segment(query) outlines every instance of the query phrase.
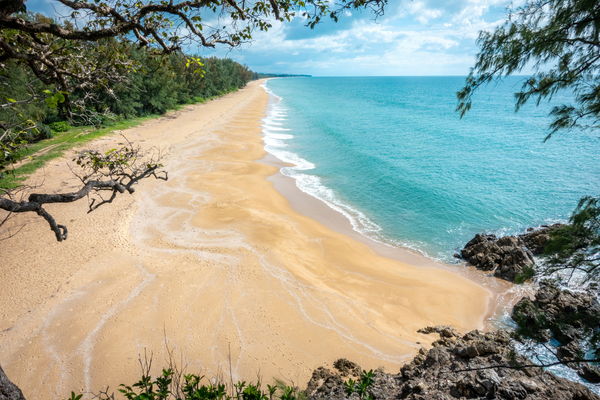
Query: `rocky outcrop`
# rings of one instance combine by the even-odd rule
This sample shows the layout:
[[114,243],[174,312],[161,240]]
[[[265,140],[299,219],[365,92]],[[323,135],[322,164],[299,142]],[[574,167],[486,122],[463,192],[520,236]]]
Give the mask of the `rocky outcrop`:
[[531,231],[525,234],[517,236],[506,236],[498,239],[494,234],[478,234],[470,241],[465,246],[461,251],[460,257],[464,258],[472,265],[481,270],[491,272],[497,277],[510,281],[514,281],[516,277],[524,273],[527,267],[533,267],[535,263],[534,256],[541,254],[550,236],[550,231],[564,225],[558,224],[550,226],[546,226],[536,231]]
[[[461,399],[514,399],[593,400],[600,400],[600,398],[584,386],[556,376],[547,371],[542,371],[538,368],[498,368],[497,366],[512,366],[516,362],[522,365],[530,364],[529,360],[515,353],[509,333],[505,331],[492,332],[483,334],[475,330],[462,336],[451,326],[427,327],[419,332],[426,333],[439,333],[440,339],[433,342],[433,348],[429,350],[422,348],[412,361],[401,368],[400,373],[395,374],[385,373],[381,368],[375,372],[374,382],[366,392],[375,399],[404,399],[423,400],[438,399],[442,400]],[[312,400],[359,398],[356,393],[348,398],[340,373],[319,367],[313,374],[307,393]]]
[[467,243],[461,252],[461,256],[472,265],[481,270],[491,272],[497,277],[510,281],[514,281],[517,276],[523,273],[526,267],[533,267],[534,263],[534,258],[532,253],[525,246],[522,240],[514,236],[508,236],[497,239],[495,235],[477,234],[474,239]]
[[0,400],[25,400],[25,399],[20,389],[10,381],[0,366]]
[[[595,294],[591,290],[579,292],[575,292],[568,290],[560,290],[553,282],[546,280],[540,282],[538,291],[533,301],[528,297],[524,297],[514,306],[512,316],[519,327],[518,332],[525,336],[544,342],[549,341],[552,336],[562,344],[557,348],[556,355],[562,361],[571,361],[583,358],[582,342],[593,332],[600,333],[600,305]],[[595,380],[600,381],[600,372],[597,367],[586,363],[568,362],[568,366],[577,370],[579,375],[591,382]]]
[[550,232],[554,230],[564,226],[564,224],[555,224],[550,226],[544,225],[538,230],[534,230],[533,228],[529,228],[526,234],[519,235],[519,238],[522,239],[525,245],[534,255],[538,255],[542,254],[546,244],[550,238]]

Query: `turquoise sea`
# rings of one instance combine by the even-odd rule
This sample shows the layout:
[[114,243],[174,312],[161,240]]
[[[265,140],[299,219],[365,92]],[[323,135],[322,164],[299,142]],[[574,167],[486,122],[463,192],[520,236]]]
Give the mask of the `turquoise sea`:
[[282,170],[284,174],[294,178],[300,189],[322,200],[348,217],[357,231],[378,241],[394,246],[409,247],[441,262],[454,263],[453,254],[477,233],[482,231],[503,234],[521,233],[528,227],[566,220],[582,195],[598,195],[600,180],[597,157],[600,153],[600,141],[596,134],[577,132],[563,133],[543,143],[548,131],[548,112],[553,104],[570,100],[557,95],[552,103],[530,104],[515,114],[513,93],[521,86],[523,77],[511,77],[502,83],[488,86],[475,98],[472,110],[461,120],[456,112],[456,93],[464,84],[464,77],[328,77],[324,78],[289,78],[268,80],[265,87],[274,95],[264,124],[265,149],[282,160],[296,165]]

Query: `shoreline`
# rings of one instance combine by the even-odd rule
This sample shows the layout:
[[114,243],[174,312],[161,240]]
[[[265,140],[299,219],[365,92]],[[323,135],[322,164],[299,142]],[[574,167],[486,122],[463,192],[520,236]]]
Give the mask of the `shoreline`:
[[[434,339],[415,331],[427,325],[451,324],[464,331],[483,327],[491,296],[488,290],[456,273],[437,268],[417,267],[377,255],[370,247],[296,211],[268,178],[279,172],[277,167],[255,162],[265,157],[261,134],[268,96],[256,81],[244,89],[204,105],[194,106],[126,132],[128,138],[145,146],[167,147],[169,153],[164,163],[170,174],[169,182],[143,181],[133,196],[118,196],[114,203],[87,215],[85,202],[53,206],[49,211],[60,221],[70,222],[70,240],[57,244],[45,225],[31,216],[23,232],[0,249],[9,268],[0,271],[8,290],[0,294],[2,317],[0,321],[0,363],[11,380],[23,389],[27,398],[67,397],[71,390],[82,392],[132,383],[138,380],[137,357],[147,349],[155,354],[155,375],[167,357],[165,343],[185,355],[189,372],[206,371],[209,376],[232,369],[234,379],[250,380],[259,372],[266,380],[276,377],[303,385],[314,369],[344,356],[368,369],[382,366],[394,370]],[[67,191],[79,185],[64,166],[68,156],[47,166],[46,186]],[[107,136],[93,145],[109,147],[119,138]]]
[[[528,292],[528,287],[521,290],[514,284],[486,274],[482,271],[470,266],[465,262],[455,265],[446,264],[428,257],[410,248],[398,247],[393,247],[377,241],[365,235],[354,229],[349,219],[342,213],[330,207],[326,202],[303,191],[298,187],[294,178],[281,174],[281,168],[291,165],[265,150],[266,155],[255,161],[278,168],[277,172],[267,178],[278,192],[286,198],[292,208],[297,212],[321,223],[330,229],[366,245],[377,255],[411,265],[416,267],[441,269],[464,277],[489,290],[492,295],[489,302],[488,311],[484,317],[485,330],[493,329],[504,315],[512,310],[513,305]],[[279,97],[264,86],[268,80],[277,78],[267,78],[263,86],[270,98],[269,105],[280,101]],[[265,134],[261,133],[263,139]]]

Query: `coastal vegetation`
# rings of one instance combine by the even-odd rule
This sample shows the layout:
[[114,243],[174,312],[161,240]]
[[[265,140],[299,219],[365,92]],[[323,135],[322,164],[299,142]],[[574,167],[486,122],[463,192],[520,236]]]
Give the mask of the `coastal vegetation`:
[[[481,49],[463,88],[457,93],[458,105],[456,110],[463,117],[471,108],[474,94],[484,85],[531,68],[535,72],[523,81],[522,87],[515,95],[515,112],[532,99],[538,105],[545,100],[551,100],[559,93],[570,93],[572,103],[554,105],[549,114],[551,120],[545,141],[559,133],[574,133],[588,130],[597,131],[600,120],[600,24],[600,7],[597,1],[583,0],[529,0],[524,5],[509,9],[507,21],[492,32],[481,31],[477,42]],[[584,294],[561,290],[559,285],[572,286],[581,291],[585,283],[598,280],[600,224],[600,203],[597,197],[585,196],[580,201],[567,224],[547,229],[544,245],[537,249],[542,258],[541,266],[535,266],[530,245],[519,257],[518,275],[511,270],[511,279],[520,282],[534,277],[541,284],[535,300],[524,298],[514,307],[513,318],[518,326],[517,335],[542,345],[554,337],[559,343],[557,350],[550,350],[561,362],[579,370],[580,375],[592,382],[600,381],[599,369],[593,365],[599,362],[600,317],[597,299],[597,284],[586,287]],[[504,266],[502,246],[495,245],[496,239],[481,234],[466,246],[463,255],[473,264],[485,270],[494,269],[499,259]],[[497,251],[480,251],[484,248]],[[538,366],[548,366],[542,361]],[[510,237],[516,241],[521,238]]]
[[[82,11],[91,22],[89,30],[81,30],[67,23],[57,24],[40,16],[17,14],[24,11],[24,1],[3,0],[0,14],[2,74],[6,79],[2,120],[3,160],[6,165],[22,158],[26,143],[71,131],[73,125],[106,127],[120,120],[164,112],[179,105],[192,103],[242,87],[253,75],[248,69],[233,62],[185,55],[181,50],[185,40],[193,37],[208,48],[220,43],[235,46],[250,38],[252,29],[269,29],[268,17],[288,20],[301,4],[297,2],[259,2],[249,5],[232,2],[209,6],[203,3],[136,4],[130,12],[125,2],[115,1],[113,5],[60,1],[73,10],[73,19],[81,18],[75,13]],[[547,139],[559,131],[596,128],[600,106],[597,72],[598,60],[597,4],[589,1],[531,1],[511,14],[515,19],[492,33],[482,33],[479,40],[482,50],[464,88],[459,94],[458,110],[463,116],[471,107],[472,95],[481,85],[519,71],[531,62],[539,68],[517,95],[517,110],[532,97],[538,101],[551,97],[560,90],[573,90],[575,104],[556,106],[551,113],[553,119]],[[582,389],[538,371],[528,372],[535,366],[506,346],[511,338],[502,332],[483,335],[475,331],[463,336],[448,328],[427,331],[441,335],[434,350],[424,351],[401,371],[395,395],[416,398],[430,389],[422,382],[433,381],[451,370],[453,379],[446,379],[444,388],[436,387],[440,395],[445,390],[456,390],[459,395],[474,397],[508,393],[502,398],[523,398],[530,393],[541,392],[539,381],[561,393],[584,393],[578,398],[593,398]],[[133,183],[150,176],[159,177],[161,153],[149,153],[125,140],[123,146],[105,153],[85,152],[74,160],[84,171],[80,178],[84,187],[77,194],[32,195],[25,204],[12,200],[12,192],[7,190],[0,207],[12,212],[36,212],[47,220],[59,241],[67,238],[66,227],[58,224],[41,208],[45,203],[75,201],[96,189],[109,190],[110,198],[90,202],[90,211],[111,201],[118,193],[133,192]],[[572,278],[579,270],[587,280],[597,278],[600,206],[595,198],[583,198],[567,226],[553,230],[544,249],[550,268],[540,271],[544,275],[567,271]],[[588,303],[559,303],[560,295],[553,286],[549,303],[560,310],[551,321],[541,306],[543,296],[530,304],[521,303],[516,309],[515,320],[521,329],[520,334],[541,342],[550,330],[565,346],[577,339],[586,340],[597,354],[598,338],[598,315]],[[275,385],[263,390],[260,384],[232,383],[229,396],[222,384],[203,384],[199,375],[181,375],[182,380],[174,381],[174,369],[167,368],[153,380],[147,371],[134,386],[122,386],[121,393],[128,399],[200,398],[213,399],[227,398],[271,400],[277,391]],[[323,390],[323,398],[334,388],[347,397],[370,398],[375,374],[363,371],[356,381],[330,378],[337,383]],[[247,23],[243,28],[233,24],[232,31],[214,29],[203,35],[199,10],[207,7],[215,12],[219,6],[235,21]],[[324,15],[336,19],[342,9],[370,6],[383,7],[384,1],[343,2],[339,10],[330,10],[327,3],[316,2],[315,12],[304,11],[308,26],[314,27]],[[532,275],[532,264],[526,251],[511,252],[526,261],[520,271],[499,271],[500,276],[520,280]],[[518,387],[501,380],[504,374],[481,373],[459,376],[459,372],[482,370],[513,367],[520,370],[510,378],[521,383]],[[173,17],[191,32],[189,37],[181,38],[169,28]],[[565,358],[564,363],[586,363],[599,361],[574,350],[575,357]],[[280,389],[279,398],[289,400],[299,398],[293,386]],[[482,265],[494,264],[498,260],[490,255],[486,260],[472,252]],[[581,325],[587,323],[575,334],[566,325]],[[485,243],[499,247],[495,239],[485,237]],[[556,60],[556,67],[548,70],[541,67]],[[172,391],[173,382],[180,382],[180,392]],[[544,392],[543,396],[554,396],[556,392]],[[575,304],[576,313],[566,313]]]
[[[181,104],[196,102],[244,86],[253,76],[249,69],[229,60],[206,59],[185,54],[184,47],[213,48],[217,45],[235,47],[250,40],[255,29],[268,30],[271,26],[270,18],[289,21],[294,15],[302,15],[312,29],[323,18],[328,17],[336,21],[342,13],[349,9],[371,8],[376,15],[383,13],[386,0],[350,0],[333,7],[326,1],[258,1],[239,4],[235,1],[219,2],[138,2],[115,0],[102,3],[58,0],[70,13],[58,20],[37,14],[27,14],[26,0],[1,0],[0,5],[0,143],[0,174],[24,156],[23,150],[29,142],[52,137],[55,132],[65,131],[73,124],[99,126],[112,123],[115,119],[164,112]],[[4,188],[0,196],[0,208],[10,213],[36,212],[47,220],[60,241],[67,236],[60,233],[54,220],[43,208],[41,203],[20,201],[11,188]],[[81,191],[63,196],[60,202],[74,201],[101,186],[92,186],[85,194]],[[205,21],[207,13],[216,20],[216,24]],[[81,183],[89,187],[85,178]]]

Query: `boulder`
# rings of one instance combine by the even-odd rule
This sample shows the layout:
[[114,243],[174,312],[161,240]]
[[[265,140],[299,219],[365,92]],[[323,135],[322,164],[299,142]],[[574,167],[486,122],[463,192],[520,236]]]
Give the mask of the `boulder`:
[[551,226],[542,226],[541,229],[529,231],[529,228],[527,233],[519,236],[525,245],[534,255],[538,255],[542,254],[546,244],[550,237],[550,232],[555,229],[561,228],[565,224],[555,224]]
[[344,358],[342,358],[335,361],[333,365],[335,369],[337,369],[342,377],[350,376],[361,376],[362,370],[359,365]]
[[526,248],[523,240],[515,236],[507,236],[497,239],[495,235],[477,234],[474,239],[468,242],[461,251],[461,256],[478,269],[491,272],[497,277],[510,281],[514,281],[517,276],[523,273],[525,267],[532,267],[534,264],[533,254]]
[[22,391],[14,384],[10,381],[0,366],[0,400],[25,400]]
[[583,363],[582,367],[578,372],[579,376],[591,383],[596,384],[600,383],[600,369],[597,367],[588,363]]
[[582,358],[582,351],[580,341],[575,339],[566,344],[567,345],[562,345],[557,348],[556,354],[560,361],[571,361]]
[[[531,361],[520,355],[516,355],[509,332],[504,330],[484,333],[475,330],[461,336],[454,328],[446,326],[425,327],[418,332],[428,334],[438,333],[441,337],[432,343],[433,348],[429,350],[421,348],[413,360],[402,366],[399,373],[395,374],[377,370],[374,377],[374,382],[367,390],[367,394],[375,399],[450,400],[463,398],[508,400],[512,399],[545,400],[549,399],[562,400],[600,400],[600,398],[583,385],[558,377],[547,371],[542,371],[538,368],[511,369],[503,368],[488,368],[493,366],[508,365],[513,361],[529,365]],[[348,396],[342,381],[329,377],[323,380],[323,371],[329,371],[321,367],[314,372],[308,387],[314,388],[314,376],[319,377],[320,385],[308,393],[310,400],[326,400],[359,399],[356,393]]]

